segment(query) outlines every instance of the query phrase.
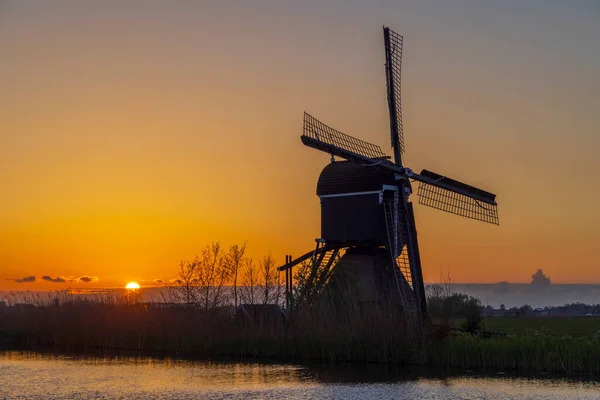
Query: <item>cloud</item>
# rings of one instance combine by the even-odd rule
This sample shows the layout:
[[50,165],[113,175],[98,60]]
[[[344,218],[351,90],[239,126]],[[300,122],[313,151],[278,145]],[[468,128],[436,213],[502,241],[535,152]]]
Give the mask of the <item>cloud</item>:
[[63,278],[59,277],[53,278],[51,276],[45,275],[47,276],[43,276],[41,279],[49,282],[58,283],[64,283],[67,281]]
[[89,276],[82,276],[78,278],[77,277],[77,281],[87,283],[95,282],[99,280],[98,279],[97,277]]
[[12,280],[18,283],[29,283],[37,281],[35,276],[26,276],[28,277],[20,278],[7,278],[7,280]]
[[157,279],[153,279],[153,281],[151,282],[155,283],[162,284],[166,282],[165,280],[158,278]]
[[[41,279],[48,282],[57,283],[67,283],[65,282],[74,283],[89,283],[96,282],[100,279],[98,277],[86,275],[75,278],[71,277],[60,276],[54,277],[48,275],[44,275]],[[6,280],[11,280],[17,283],[31,283],[36,281],[36,276],[28,276],[21,278],[6,278]]]

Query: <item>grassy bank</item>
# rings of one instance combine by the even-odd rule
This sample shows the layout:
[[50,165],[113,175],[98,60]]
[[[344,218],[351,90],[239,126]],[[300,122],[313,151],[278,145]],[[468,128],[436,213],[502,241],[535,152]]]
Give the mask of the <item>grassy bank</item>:
[[[482,328],[487,331],[503,333],[509,335],[534,335],[539,333],[543,333],[552,336],[562,336],[567,335],[575,337],[588,338],[594,337],[600,330],[600,317],[586,317],[582,316],[572,317],[565,317],[561,316],[553,317],[545,317],[491,317],[483,319]],[[452,319],[452,327],[460,329],[464,321],[462,318]],[[438,319],[433,322],[437,324],[442,324],[442,319]]]
[[600,375],[600,341],[593,338],[560,337],[540,334],[536,336],[509,336],[501,338],[484,339],[468,335],[459,335],[445,341],[428,341],[426,348],[426,360],[421,360],[423,364],[444,367],[457,367],[469,369],[489,369],[512,370],[524,372],[558,372],[582,374]]
[[580,317],[513,317],[498,317],[488,318],[484,320],[484,325],[486,330],[502,332],[511,335],[527,335],[536,332],[544,332],[550,335],[558,336],[567,335],[579,337],[591,337],[600,331],[600,317],[585,317]]
[[522,330],[504,337],[486,339],[465,334],[450,336],[441,335],[430,329],[420,333],[408,329],[404,320],[388,310],[375,311],[349,307],[350,313],[316,312],[308,311],[297,317],[292,325],[279,319],[252,321],[222,312],[201,312],[195,309],[150,307],[142,304],[98,303],[73,302],[67,304],[38,307],[6,307],[0,310],[0,344],[7,346],[48,346],[73,350],[86,349],[152,351],[195,355],[226,356],[251,356],[345,362],[372,362],[474,369],[497,369],[530,372],[561,372],[600,375],[600,340],[592,335],[557,335],[544,330]]

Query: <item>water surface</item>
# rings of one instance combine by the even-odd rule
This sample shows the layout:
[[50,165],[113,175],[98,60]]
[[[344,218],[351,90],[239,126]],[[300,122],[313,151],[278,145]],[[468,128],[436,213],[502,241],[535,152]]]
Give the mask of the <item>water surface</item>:
[[0,353],[0,399],[176,399],[226,399],[230,398],[261,399],[490,399],[600,399],[600,386],[599,382],[547,377],[529,378],[509,377],[500,373],[484,376],[462,371],[463,375],[442,376],[429,373],[425,370],[405,369],[383,366],[267,363],[222,361],[218,362],[149,357],[103,356],[73,356],[9,351]]

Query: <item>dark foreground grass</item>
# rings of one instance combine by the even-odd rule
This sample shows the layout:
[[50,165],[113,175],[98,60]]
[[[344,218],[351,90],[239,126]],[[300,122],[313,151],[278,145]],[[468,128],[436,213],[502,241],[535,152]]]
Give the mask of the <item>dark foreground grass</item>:
[[512,370],[524,372],[559,372],[581,374],[600,375],[600,341],[590,338],[559,337],[541,334],[536,336],[512,336],[486,339],[468,335],[457,336],[445,341],[428,341],[426,354],[427,360],[421,360],[428,365],[443,367],[457,367],[471,369],[491,369]]
[[[508,335],[534,335],[537,333],[543,333],[552,336],[562,336],[567,335],[575,337],[588,338],[594,337],[600,330],[600,317],[565,317],[557,316],[558,317],[492,317],[484,319],[483,324],[483,328],[487,331],[504,333]],[[452,323],[453,328],[461,328],[464,319],[455,319]],[[438,324],[442,321],[436,321]]]
[[16,308],[8,307],[0,310],[0,345],[27,347],[47,346],[72,350],[98,349],[107,350],[127,350],[175,353],[189,355],[274,357],[282,359],[386,363],[474,369],[478,370],[497,369],[527,372],[564,372],[600,376],[600,340],[591,335],[574,336],[549,334],[543,330],[488,339],[464,334],[442,338],[431,329],[420,331],[407,329],[408,324],[394,313],[384,310],[352,308],[344,314],[321,308],[316,312],[306,311],[295,318],[292,324],[277,320],[263,320],[256,322],[234,318],[224,313],[181,308],[159,308],[138,304],[101,304],[75,302],[56,306]]

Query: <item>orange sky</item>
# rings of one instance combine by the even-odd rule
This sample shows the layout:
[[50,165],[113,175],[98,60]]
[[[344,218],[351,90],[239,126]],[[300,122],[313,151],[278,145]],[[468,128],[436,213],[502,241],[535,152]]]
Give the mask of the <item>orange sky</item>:
[[[405,36],[403,92],[406,159],[413,170],[428,168],[498,194],[501,226],[495,227],[418,206],[416,211],[425,280],[436,281],[448,273],[455,282],[526,281],[540,267],[556,282],[600,283],[600,213],[599,162],[600,58],[600,9],[596,3],[510,2],[500,4],[373,1],[368,7],[350,2],[221,1],[217,2],[99,2],[59,1],[43,3],[0,2],[0,245],[0,290],[123,285],[127,281],[174,277],[179,260],[192,257],[213,239],[227,245],[246,240],[255,259],[270,250],[281,263],[286,253],[300,255],[312,248],[320,229],[319,201],[315,194],[316,178],[330,157],[300,144],[303,110],[342,131],[380,145],[390,153],[381,26],[386,24]],[[96,283],[53,283],[40,280],[43,275],[69,277],[98,277]],[[37,276],[34,283],[18,283],[12,279]]]

